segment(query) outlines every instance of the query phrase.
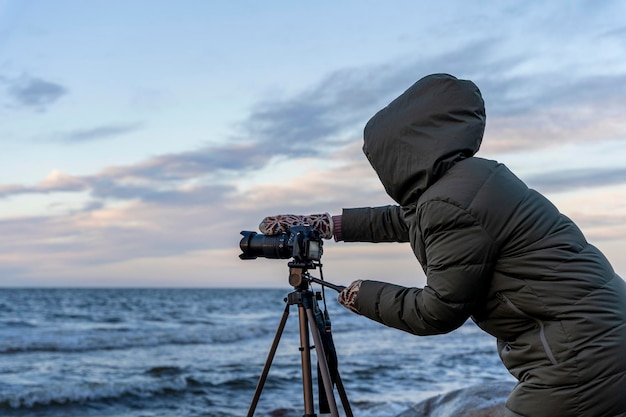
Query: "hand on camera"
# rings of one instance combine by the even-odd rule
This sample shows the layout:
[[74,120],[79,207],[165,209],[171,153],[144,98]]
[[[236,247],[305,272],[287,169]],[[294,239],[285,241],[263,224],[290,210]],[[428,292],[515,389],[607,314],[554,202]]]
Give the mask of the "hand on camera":
[[361,280],[356,280],[347,287],[340,292],[337,299],[340,304],[355,313],[359,314],[359,313],[355,306],[355,301],[358,295],[359,290],[363,281]]
[[287,214],[265,217],[259,225],[259,229],[263,234],[270,235],[275,235],[288,232],[291,227],[302,225],[309,225],[319,232],[321,238],[326,239],[331,239],[333,236],[333,222],[330,214],[326,213],[322,214],[300,215]]

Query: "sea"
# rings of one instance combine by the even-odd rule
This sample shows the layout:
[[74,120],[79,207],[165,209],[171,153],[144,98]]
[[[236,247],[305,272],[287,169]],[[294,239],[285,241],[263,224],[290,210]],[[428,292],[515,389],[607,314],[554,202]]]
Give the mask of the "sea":
[[[303,416],[304,406],[298,306],[285,301],[295,289],[288,287],[282,289],[136,289],[0,288],[0,417],[233,417],[247,415],[264,366],[269,365],[269,372],[255,409],[255,416],[270,417]],[[393,417],[426,398],[476,384],[512,379],[497,357],[495,340],[470,321],[447,335],[420,337],[389,328],[348,311],[336,302],[336,291],[315,285],[313,291],[320,294],[315,301],[321,310],[327,310],[338,361],[337,368],[354,416],[367,417]],[[316,410],[318,400],[317,371],[312,369]],[[279,342],[273,361],[267,361],[273,341]],[[288,314],[284,329],[278,338],[278,328],[285,310]],[[317,358],[313,349],[311,356],[314,368]],[[337,396],[341,416],[345,410]]]

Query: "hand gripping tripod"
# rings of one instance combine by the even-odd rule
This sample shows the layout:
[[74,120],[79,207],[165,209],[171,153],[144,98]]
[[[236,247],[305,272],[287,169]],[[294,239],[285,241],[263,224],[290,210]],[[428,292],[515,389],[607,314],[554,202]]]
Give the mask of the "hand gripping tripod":
[[[297,305],[299,318],[300,342],[302,373],[302,382],[304,401],[304,417],[316,417],[314,409],[312,376],[310,351],[315,347],[318,363],[319,411],[323,414],[329,414],[333,417],[339,417],[337,405],[333,393],[333,385],[336,385],[345,412],[347,417],[353,416],[337,367],[337,359],[330,329],[330,322],[327,310],[322,313],[317,302],[318,298],[310,288],[310,283],[314,282],[340,292],[344,287],[335,285],[313,277],[308,273],[308,269],[315,268],[316,264],[309,262],[300,263],[292,261],[288,263],[289,269],[289,283],[294,287],[294,291],[289,294],[285,300],[286,306],[280,322],[263,370],[256,388],[247,416],[252,417],[254,413],[268,374],[289,314],[290,306]],[[310,346],[309,329],[314,341],[314,346]]]

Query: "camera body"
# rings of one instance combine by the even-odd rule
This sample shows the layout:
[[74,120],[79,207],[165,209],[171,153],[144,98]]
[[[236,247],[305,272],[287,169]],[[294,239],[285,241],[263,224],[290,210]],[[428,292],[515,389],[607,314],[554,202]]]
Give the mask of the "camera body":
[[239,255],[240,259],[255,259],[258,257],[262,257],[274,259],[284,259],[293,258],[295,262],[302,263],[309,263],[320,260],[323,252],[323,242],[318,231],[311,226],[304,225],[290,227],[289,232],[276,235],[265,235],[250,231],[241,231],[243,237],[240,242],[240,248],[243,253]]

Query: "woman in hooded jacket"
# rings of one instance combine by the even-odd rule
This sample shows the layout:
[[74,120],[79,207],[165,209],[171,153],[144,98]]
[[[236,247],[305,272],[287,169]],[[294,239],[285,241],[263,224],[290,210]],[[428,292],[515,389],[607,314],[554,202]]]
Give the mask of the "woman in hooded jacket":
[[296,224],[312,224],[324,238],[350,242],[409,242],[428,279],[424,288],[409,288],[379,281],[357,280],[339,294],[339,302],[350,310],[388,326],[418,335],[444,334],[458,328],[470,317],[482,329],[496,338],[501,361],[518,381],[506,404],[506,417],[605,417],[626,415],[626,283],[617,275],[601,251],[587,242],[581,230],[542,195],[529,188],[500,162],[474,157],[481,143],[486,119],[482,96],[475,83],[445,74],[435,74],[422,78],[370,119],[364,130],[364,152],[389,195],[398,205],[344,209],[341,215],[279,215],[264,218],[259,229],[266,234],[283,233]]

